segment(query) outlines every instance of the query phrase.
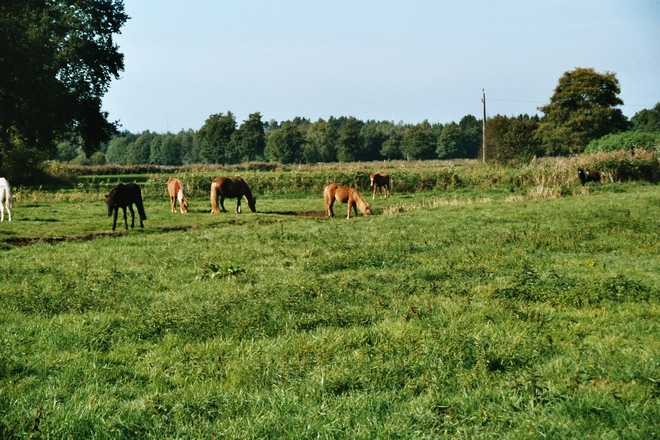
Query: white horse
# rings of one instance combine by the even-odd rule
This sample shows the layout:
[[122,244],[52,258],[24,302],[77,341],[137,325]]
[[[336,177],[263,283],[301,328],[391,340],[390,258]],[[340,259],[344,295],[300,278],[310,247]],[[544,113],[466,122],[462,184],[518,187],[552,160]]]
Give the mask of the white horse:
[[8,181],[4,178],[0,178],[0,222],[4,221],[4,209],[6,209],[8,213],[8,221],[11,221],[11,210],[13,203],[11,191],[11,187]]

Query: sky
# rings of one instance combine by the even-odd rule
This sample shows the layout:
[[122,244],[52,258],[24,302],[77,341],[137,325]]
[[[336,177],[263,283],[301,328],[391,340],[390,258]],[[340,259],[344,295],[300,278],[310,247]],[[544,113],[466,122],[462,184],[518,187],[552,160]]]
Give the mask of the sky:
[[232,111],[239,126],[251,113],[260,112],[264,121],[285,121],[299,116],[312,120],[351,115],[359,119],[411,123],[428,122],[447,124],[469,114],[483,118],[482,96],[485,92],[487,117],[500,115],[540,114],[538,107],[547,104],[562,74],[579,67],[592,68],[601,73],[614,72],[620,83],[623,114],[629,117],[660,102],[660,0],[443,0],[290,0],[286,1],[152,0],[124,0],[125,12],[131,17],[115,40],[125,57],[125,69],[103,98],[103,109],[126,130],[137,134],[146,130],[161,133],[201,128],[210,115]]

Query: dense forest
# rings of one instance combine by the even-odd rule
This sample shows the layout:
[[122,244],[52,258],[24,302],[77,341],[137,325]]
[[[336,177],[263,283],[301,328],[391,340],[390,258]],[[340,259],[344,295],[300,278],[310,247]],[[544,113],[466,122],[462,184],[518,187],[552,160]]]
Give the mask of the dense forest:
[[[458,123],[452,122],[446,124],[423,122],[416,124],[395,123],[391,121],[360,120],[353,117],[331,117],[327,120],[320,119],[314,122],[300,117],[281,122],[273,120],[263,121],[260,113],[253,113],[238,126],[234,115],[230,112],[211,115],[200,129],[161,134],[148,131],[140,133],[121,132],[102,146],[101,150],[88,158],[79,147],[67,142],[58,144],[58,161],[80,164],[138,164],[179,165],[193,163],[211,163],[230,164],[252,161],[273,161],[283,163],[347,162],[398,159],[445,159],[482,157],[482,121],[471,115],[464,116]],[[628,122],[624,129],[592,140],[580,150],[553,149],[553,144],[543,140],[541,132],[547,117],[523,115],[511,117],[497,115],[486,120],[487,151],[488,159],[498,161],[527,160],[535,156],[554,155],[610,150],[634,147],[657,148],[660,137],[660,102],[654,108],[641,110]]]

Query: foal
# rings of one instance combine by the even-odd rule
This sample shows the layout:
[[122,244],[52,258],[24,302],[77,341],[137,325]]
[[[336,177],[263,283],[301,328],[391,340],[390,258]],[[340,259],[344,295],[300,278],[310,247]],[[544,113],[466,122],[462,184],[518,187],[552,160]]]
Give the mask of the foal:
[[587,182],[591,181],[595,182],[596,186],[600,186],[601,174],[597,171],[592,169],[592,170],[585,171],[583,168],[578,168],[577,173],[583,187]]
[[374,173],[370,175],[371,185],[373,188],[373,195],[372,199],[375,199],[375,194],[378,189],[381,199],[383,195],[383,187],[385,190],[385,197],[390,197],[391,180],[387,173]]
[[183,192],[183,187],[180,180],[176,178],[169,178],[168,183],[168,190],[170,199],[171,207],[172,212],[176,212],[176,204],[178,199],[179,206],[182,214],[184,213],[188,213],[188,201]]

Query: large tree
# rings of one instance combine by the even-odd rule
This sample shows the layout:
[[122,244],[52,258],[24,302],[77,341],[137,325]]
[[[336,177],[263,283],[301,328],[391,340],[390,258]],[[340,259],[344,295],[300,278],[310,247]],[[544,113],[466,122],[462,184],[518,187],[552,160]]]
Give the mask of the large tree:
[[228,111],[227,115],[220,113],[211,115],[197,133],[201,158],[208,163],[228,163],[232,161],[230,147],[230,143],[232,136],[236,130],[236,123],[235,118],[231,111]]
[[310,125],[306,133],[306,142],[304,146],[303,155],[306,163],[327,162],[333,162],[337,160],[336,149],[336,143],[340,135],[331,124],[323,119],[320,119]]
[[582,152],[590,141],[611,133],[625,131],[628,127],[628,120],[617,107],[624,103],[619,97],[620,91],[619,83],[614,73],[608,72],[601,74],[590,68],[578,68],[572,71],[565,72],[559,80],[558,84],[548,104],[539,108],[545,115],[544,120],[539,129],[538,135],[547,153],[552,154],[564,154],[574,152]]
[[401,152],[407,160],[413,159],[417,160],[422,159],[432,159],[436,157],[437,140],[432,125],[425,119],[423,122],[409,127],[404,133],[400,148]]
[[88,157],[116,131],[116,124],[109,122],[107,112],[101,111],[101,99],[108,89],[110,81],[124,69],[124,59],[113,39],[127,20],[122,0],[11,0],[0,2],[0,167],[4,158],[9,159],[18,150],[30,152],[37,160],[54,157],[57,141],[70,140],[80,143]]
[[631,120],[633,130],[651,133],[660,133],[660,103],[658,103],[651,109],[644,109],[634,115]]
[[300,161],[305,140],[299,126],[294,123],[287,121],[282,124],[281,127],[273,131],[268,138],[265,150],[265,154],[268,160],[288,164]]
[[346,118],[339,131],[339,137],[336,145],[337,153],[337,157],[340,162],[351,162],[359,159],[362,145],[362,139],[360,134],[363,124],[363,122],[352,116],[347,118]]

